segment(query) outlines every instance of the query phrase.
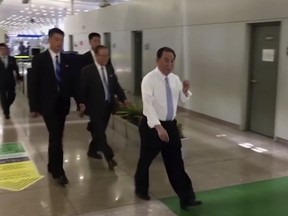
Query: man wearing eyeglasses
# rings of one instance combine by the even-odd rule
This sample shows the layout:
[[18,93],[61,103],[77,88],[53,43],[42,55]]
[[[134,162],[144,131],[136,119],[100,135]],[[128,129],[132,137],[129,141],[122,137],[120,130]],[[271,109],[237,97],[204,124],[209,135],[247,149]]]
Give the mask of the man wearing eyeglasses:
[[83,68],[80,80],[80,101],[79,105],[81,114],[87,114],[90,118],[92,130],[92,141],[90,144],[88,154],[92,156],[99,151],[103,152],[109,168],[111,171],[117,164],[114,158],[114,153],[110,146],[108,145],[105,132],[111,115],[115,110],[115,101],[114,96],[117,95],[120,101],[126,105],[128,103],[124,92],[119,83],[116,75],[112,66],[107,64],[109,57],[109,51],[107,47],[100,45],[95,50],[95,63],[87,66]]

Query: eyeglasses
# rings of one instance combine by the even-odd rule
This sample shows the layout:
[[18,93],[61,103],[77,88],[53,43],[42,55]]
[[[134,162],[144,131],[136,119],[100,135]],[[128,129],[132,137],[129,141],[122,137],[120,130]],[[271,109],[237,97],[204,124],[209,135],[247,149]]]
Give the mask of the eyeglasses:
[[97,54],[97,56],[107,58],[109,58],[109,55],[101,55]]

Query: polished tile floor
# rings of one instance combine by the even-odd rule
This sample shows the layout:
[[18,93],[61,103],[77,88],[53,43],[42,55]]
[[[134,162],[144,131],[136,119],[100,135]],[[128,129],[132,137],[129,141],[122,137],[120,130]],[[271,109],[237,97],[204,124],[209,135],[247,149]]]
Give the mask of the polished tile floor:
[[[179,212],[175,195],[169,183],[160,157],[155,160],[150,170],[150,190],[153,200],[149,202],[145,202],[135,197],[134,192],[133,179],[139,151],[139,144],[130,141],[111,129],[107,131],[109,142],[115,151],[116,159],[119,163],[114,172],[109,171],[105,162],[86,158],[86,153],[90,139],[89,135],[86,129],[87,119],[81,119],[73,110],[67,119],[64,142],[65,150],[65,170],[70,183],[66,188],[62,188],[55,184],[46,171],[47,155],[47,134],[45,126],[41,118],[37,119],[29,119],[27,100],[19,93],[12,110],[11,120],[0,119],[0,134],[1,142],[20,142],[24,147],[44,178],[27,189],[20,192],[11,192],[4,190],[0,190],[0,216],[69,216],[82,215],[86,216],[129,215],[154,216],[186,215],[190,214]],[[218,203],[220,208],[224,208],[236,200],[223,199],[223,203],[211,197],[215,191],[216,196],[221,189],[233,186],[239,187],[243,184],[265,180],[277,179],[288,175],[288,146],[275,143],[270,139],[248,132],[244,132],[184,113],[180,113],[178,118],[184,128],[184,134],[187,138],[183,143],[183,153],[187,172],[191,176],[195,190],[204,203],[200,208],[193,215],[199,216],[205,215],[210,216],[215,215],[202,211]],[[246,213],[245,199],[243,205],[237,205],[240,212],[232,213],[228,216],[240,215],[254,215]],[[275,194],[279,188],[275,187],[272,192],[276,200],[280,197],[287,200],[283,190],[281,197]],[[288,207],[284,206],[278,210],[287,212]],[[232,198],[236,196],[239,190],[233,188],[234,192]],[[265,187],[260,188],[257,193],[261,194],[261,189],[265,194]],[[202,195],[207,192],[210,196]],[[255,196],[256,200],[262,196]],[[278,216],[272,210],[274,216]]]

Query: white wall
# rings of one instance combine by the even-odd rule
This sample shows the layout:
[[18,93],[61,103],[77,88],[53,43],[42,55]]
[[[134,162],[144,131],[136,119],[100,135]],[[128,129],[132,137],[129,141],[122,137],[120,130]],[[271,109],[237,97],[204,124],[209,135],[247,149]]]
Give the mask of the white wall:
[[288,140],[287,130],[288,126],[288,100],[286,95],[288,79],[286,49],[288,42],[288,0],[218,0],[216,4],[214,0],[132,0],[127,3],[67,18],[65,22],[65,30],[67,34],[79,35],[83,34],[87,35],[91,31],[112,32],[112,42],[117,44],[112,53],[112,57],[118,67],[127,69],[125,73],[119,74],[120,83],[132,90],[134,77],[131,67],[131,30],[142,30],[144,48],[149,44],[149,50],[143,48],[143,75],[155,67],[155,60],[156,50],[162,46],[169,46],[175,49],[177,55],[175,72],[182,78],[189,78],[192,84],[193,98],[185,107],[201,113],[243,126],[245,122],[247,89],[249,32],[248,24],[257,22],[282,21],[281,39],[280,48],[279,75],[276,116],[276,126],[275,135]]
[[[89,34],[74,34],[73,39],[73,50],[79,52],[79,54],[82,54],[90,50],[91,49],[89,44],[88,35]],[[65,40],[66,38],[69,42],[69,35],[67,33]]]
[[241,23],[235,24],[227,24],[209,25],[193,26],[187,28],[187,33],[191,42],[188,42],[186,55],[190,58],[187,62],[189,71],[185,71],[191,82],[193,98],[187,106],[193,110],[199,112],[234,123],[239,124],[241,120],[241,103],[243,103],[241,92],[245,91],[247,77],[247,73],[242,66],[246,56],[245,43],[245,24]]
[[117,31],[119,32],[114,32],[111,36],[111,42],[112,40],[111,47],[112,47],[111,54],[112,63],[116,71],[116,73],[119,79],[120,84],[124,89],[129,91],[130,92],[134,92],[134,76],[132,72],[132,61],[131,32],[125,31]]
[[0,43],[2,43],[6,42],[5,39],[5,37],[6,31],[5,31],[1,29],[0,30]]

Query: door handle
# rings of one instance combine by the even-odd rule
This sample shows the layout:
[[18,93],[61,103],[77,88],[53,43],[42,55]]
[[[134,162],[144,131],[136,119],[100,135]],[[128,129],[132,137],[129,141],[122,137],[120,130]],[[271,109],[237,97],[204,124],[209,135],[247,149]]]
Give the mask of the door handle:
[[259,81],[255,80],[250,80],[251,83],[257,83]]

